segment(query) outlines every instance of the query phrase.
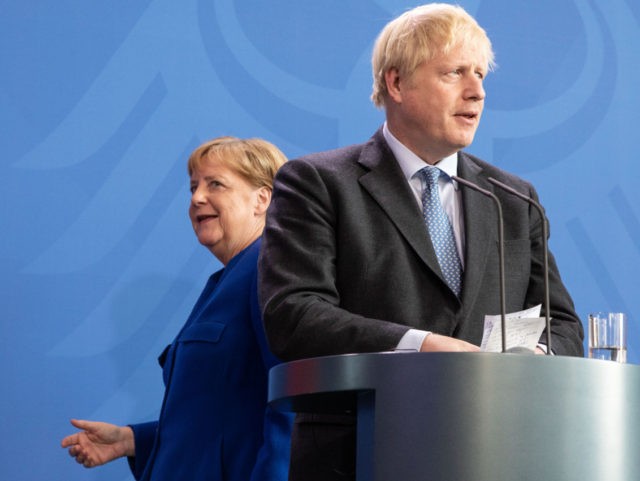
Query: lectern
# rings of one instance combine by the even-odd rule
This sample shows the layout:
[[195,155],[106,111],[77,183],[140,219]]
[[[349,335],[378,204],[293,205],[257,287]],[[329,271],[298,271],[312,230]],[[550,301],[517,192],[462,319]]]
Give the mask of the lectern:
[[270,371],[269,400],[275,409],[298,412],[336,413],[353,412],[357,417],[357,481],[612,481],[640,481],[640,366],[570,357],[480,353],[370,353],[314,358],[281,364]]

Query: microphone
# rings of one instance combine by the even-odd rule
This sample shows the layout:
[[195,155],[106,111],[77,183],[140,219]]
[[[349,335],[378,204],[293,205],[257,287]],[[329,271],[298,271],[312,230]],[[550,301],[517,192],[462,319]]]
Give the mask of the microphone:
[[498,242],[499,264],[499,283],[500,305],[502,353],[507,352],[506,345],[506,313],[505,290],[504,253],[504,235],[503,216],[501,204],[496,195],[489,191],[480,187],[473,183],[454,175],[450,177],[459,183],[468,187],[482,194],[491,198],[494,202],[496,206],[498,214]]
[[543,280],[546,329],[547,347],[547,355],[551,355],[551,335],[550,314],[549,287],[548,248],[548,221],[543,208],[539,203],[532,198],[521,193],[509,186],[489,176],[488,181],[509,193],[527,202],[537,210],[542,220],[543,265]]

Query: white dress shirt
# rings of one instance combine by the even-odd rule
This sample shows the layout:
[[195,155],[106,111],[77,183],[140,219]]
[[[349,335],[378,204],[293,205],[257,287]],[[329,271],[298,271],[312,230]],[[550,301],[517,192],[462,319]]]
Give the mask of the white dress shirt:
[[[437,162],[435,166],[447,174],[448,180],[441,176],[439,180],[439,191],[442,205],[452,225],[459,257],[464,272],[464,251],[465,241],[464,220],[460,189],[458,183],[449,178],[457,173],[458,154],[457,152]],[[385,121],[383,128],[383,135],[399,164],[421,210],[422,208],[422,182],[416,173],[424,167],[426,163],[399,141],[389,130]],[[414,329],[409,329],[401,339],[396,347],[395,351],[419,351],[424,340],[432,332]],[[546,345],[538,344],[538,347],[546,353],[547,349]]]
[[[448,179],[442,175],[439,179],[439,192],[442,205],[452,225],[458,253],[462,269],[464,271],[464,249],[465,241],[463,209],[459,187],[450,177],[457,174],[458,153],[457,152],[435,163],[435,166],[447,174]],[[425,162],[393,136],[385,122],[383,129],[383,134],[401,169],[410,187],[421,210],[422,210],[422,195],[423,187],[418,172],[426,166]],[[409,328],[396,347],[396,351],[419,351],[424,340],[431,332]]]

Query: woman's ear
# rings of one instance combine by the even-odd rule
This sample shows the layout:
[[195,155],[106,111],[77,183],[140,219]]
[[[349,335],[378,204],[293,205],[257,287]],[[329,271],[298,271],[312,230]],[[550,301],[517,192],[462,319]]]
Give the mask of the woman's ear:
[[265,215],[271,200],[272,192],[270,188],[264,186],[257,189],[256,194],[255,214],[259,216]]

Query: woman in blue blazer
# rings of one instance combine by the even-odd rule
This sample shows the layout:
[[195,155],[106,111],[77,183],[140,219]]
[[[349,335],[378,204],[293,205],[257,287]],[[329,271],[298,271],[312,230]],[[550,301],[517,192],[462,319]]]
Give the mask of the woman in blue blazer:
[[267,208],[270,202],[273,176],[286,159],[276,147],[260,139],[244,140],[222,136],[198,147],[189,158],[188,169],[192,194],[189,213],[197,239],[225,266],[210,277],[184,326],[159,359],[166,388],[159,419],[153,422],[123,426],[91,421],[71,420],[72,424],[82,430],[63,439],[62,444],[77,461],[87,467],[94,467],[120,457],[127,457],[134,477],[138,480],[240,481],[255,480],[273,481],[287,479],[291,416],[271,410],[266,404],[268,370],[278,362],[267,347],[257,300],[257,261]]

